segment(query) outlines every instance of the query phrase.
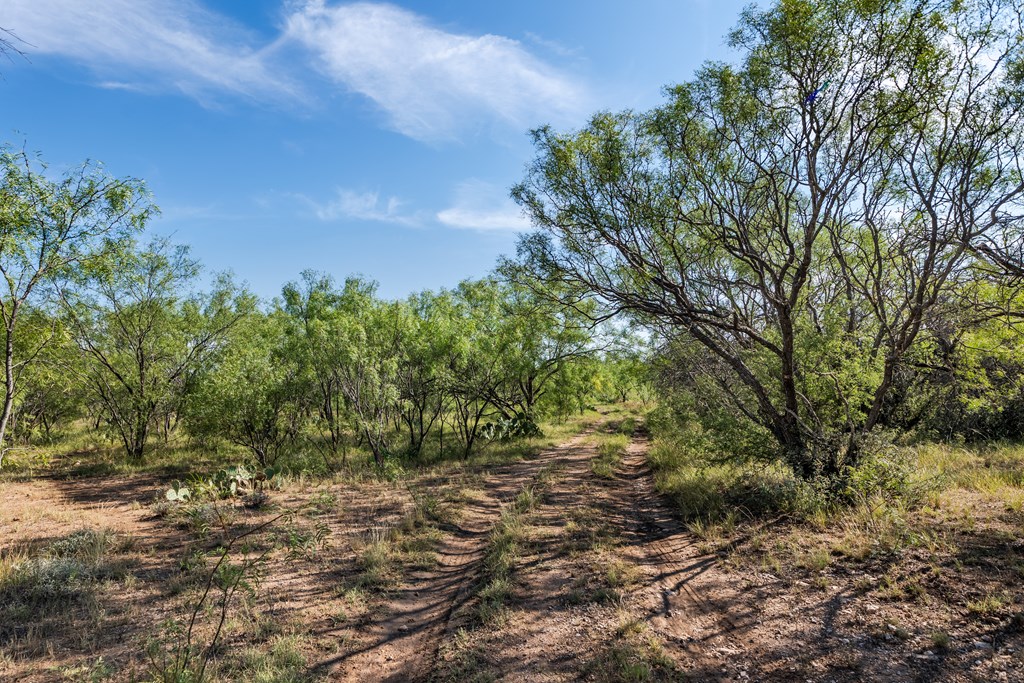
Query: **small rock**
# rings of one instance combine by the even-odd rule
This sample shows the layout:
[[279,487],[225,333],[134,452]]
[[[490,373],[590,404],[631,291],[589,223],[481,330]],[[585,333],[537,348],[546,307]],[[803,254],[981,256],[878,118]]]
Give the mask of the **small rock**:
[[869,613],[875,613],[879,611],[880,607],[876,604],[866,604],[865,607],[865,611]]
[[975,641],[973,644],[974,649],[983,650],[992,650],[992,645],[988,643],[981,641]]

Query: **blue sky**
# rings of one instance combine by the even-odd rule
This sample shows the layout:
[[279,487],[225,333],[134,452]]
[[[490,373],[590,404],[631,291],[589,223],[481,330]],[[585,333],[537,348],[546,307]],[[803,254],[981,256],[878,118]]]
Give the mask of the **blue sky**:
[[17,33],[29,58],[0,64],[0,139],[39,151],[55,170],[88,159],[101,160],[113,175],[144,178],[163,212],[149,230],[188,244],[209,271],[231,270],[262,297],[273,297],[305,267],[328,272],[340,279],[355,272],[379,281],[381,294],[396,298],[420,289],[445,287],[490,271],[498,255],[513,253],[517,234],[529,227],[507,194],[534,155],[526,131],[544,123],[563,129],[579,128],[595,110],[645,109],[660,103],[662,86],[688,79],[703,60],[731,58],[723,38],[746,3],[733,0],[525,1],[499,3],[464,0],[341,3],[324,0],[238,0],[218,2],[139,0],[2,0],[0,26]]

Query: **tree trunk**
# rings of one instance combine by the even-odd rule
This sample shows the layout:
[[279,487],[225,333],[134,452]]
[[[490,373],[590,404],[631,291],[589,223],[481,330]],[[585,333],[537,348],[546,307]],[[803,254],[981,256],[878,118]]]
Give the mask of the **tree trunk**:
[[4,446],[6,434],[14,402],[14,365],[13,330],[10,323],[6,328],[5,343],[5,396],[2,414],[0,414],[0,467],[2,467],[6,450]]

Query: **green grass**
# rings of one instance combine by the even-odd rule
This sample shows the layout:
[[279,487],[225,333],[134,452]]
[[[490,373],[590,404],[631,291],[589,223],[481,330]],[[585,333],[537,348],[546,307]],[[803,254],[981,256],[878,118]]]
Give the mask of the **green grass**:
[[615,478],[615,473],[621,465],[622,458],[630,441],[629,437],[622,433],[616,433],[609,435],[599,435],[597,443],[597,456],[591,460],[591,470],[596,476],[607,479]]
[[943,444],[931,444],[919,445],[913,448],[915,480],[923,484],[941,490],[957,488],[1002,496],[1019,492],[1024,485],[1024,445],[1000,443],[995,443],[973,448]]
[[514,499],[502,509],[498,520],[491,532],[484,553],[480,588],[477,592],[478,603],[477,616],[480,622],[486,624],[498,621],[504,617],[507,603],[513,591],[512,577],[521,553],[522,544],[528,536],[529,530],[525,517],[540,504],[541,496],[540,490],[551,478],[550,470],[546,468],[539,473],[534,485],[525,486]]
[[313,679],[307,669],[307,660],[302,650],[304,643],[302,639],[293,635],[275,637],[267,647],[246,649],[241,655],[239,665],[236,670],[228,672],[232,680],[243,680],[255,683],[304,683]]
[[970,614],[979,617],[985,617],[997,613],[1010,603],[1011,597],[1005,592],[989,593],[982,597],[967,604],[967,609]]
[[0,552],[0,649],[9,652],[36,652],[53,634],[67,633],[69,629],[81,629],[81,642],[86,643],[96,635],[103,626],[103,613],[98,600],[105,589],[131,579],[120,556],[132,550],[134,539],[129,536],[119,536],[106,529],[82,529],[51,542],[42,548],[14,547]]
[[585,667],[583,673],[587,679],[604,683],[639,683],[687,680],[684,672],[678,668],[673,659],[666,653],[657,637],[650,632],[645,622],[629,617],[623,617],[611,640],[601,648]]
[[813,487],[801,482],[784,466],[755,463],[716,462],[691,451],[677,441],[658,438],[649,452],[648,457],[654,471],[656,488],[671,499],[684,520],[719,520],[740,510],[745,516],[780,513],[809,515],[822,508],[823,502]]

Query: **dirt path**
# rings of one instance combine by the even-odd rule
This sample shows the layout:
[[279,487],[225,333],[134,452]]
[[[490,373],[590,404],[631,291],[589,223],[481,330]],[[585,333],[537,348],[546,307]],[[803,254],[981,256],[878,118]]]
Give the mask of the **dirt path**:
[[[493,645],[486,648],[488,673],[497,681],[540,681],[577,680],[580,667],[579,655],[586,655],[588,651],[580,646],[581,629],[598,621],[593,616],[567,610],[565,600],[578,573],[572,557],[572,546],[566,543],[564,531],[567,519],[578,518],[600,493],[595,489],[590,463],[596,454],[596,447],[588,440],[566,450],[559,460],[557,469],[542,493],[543,503],[528,517],[530,526],[530,543],[517,568],[514,612],[507,622],[494,633]],[[472,612],[452,619],[448,629],[448,643],[456,642],[454,636],[459,628],[474,628]],[[436,677],[442,680],[457,680],[466,676],[467,671],[443,671],[448,662],[439,667],[446,675]]]
[[346,652],[326,663],[336,672],[333,680],[348,682],[375,681],[409,682],[423,680],[429,676],[437,650],[448,630],[449,617],[470,597],[489,533],[499,517],[501,508],[546,467],[558,467],[568,461],[582,457],[584,435],[580,435],[559,446],[541,453],[538,457],[498,469],[484,480],[480,495],[466,505],[454,530],[446,535],[437,549],[437,567],[410,573],[401,588],[395,591],[379,616],[360,630],[360,641]]
[[716,559],[702,554],[692,534],[675,517],[669,505],[656,491],[645,457],[650,443],[641,435],[632,440],[615,475],[609,479],[596,476],[591,470],[592,446],[580,446],[564,459],[563,467],[544,492],[544,503],[529,517],[531,545],[519,563],[514,607],[505,623],[476,632],[441,663],[442,680],[461,680],[482,671],[487,680],[561,682],[584,680],[742,680],[745,667],[738,658],[745,626],[753,618],[745,606],[751,602],[716,580],[704,581]]
[[735,590],[716,572],[712,572],[718,558],[701,552],[697,539],[677,518],[664,498],[655,491],[653,477],[645,458],[650,444],[646,437],[640,436],[632,441],[623,460],[621,494],[628,495],[631,503],[626,522],[624,556],[644,571],[645,577],[636,595],[642,610],[642,618],[665,643],[666,648],[687,671],[701,680],[732,679],[736,674],[743,678],[746,668],[735,659],[744,649],[744,638],[757,618],[755,601]]

